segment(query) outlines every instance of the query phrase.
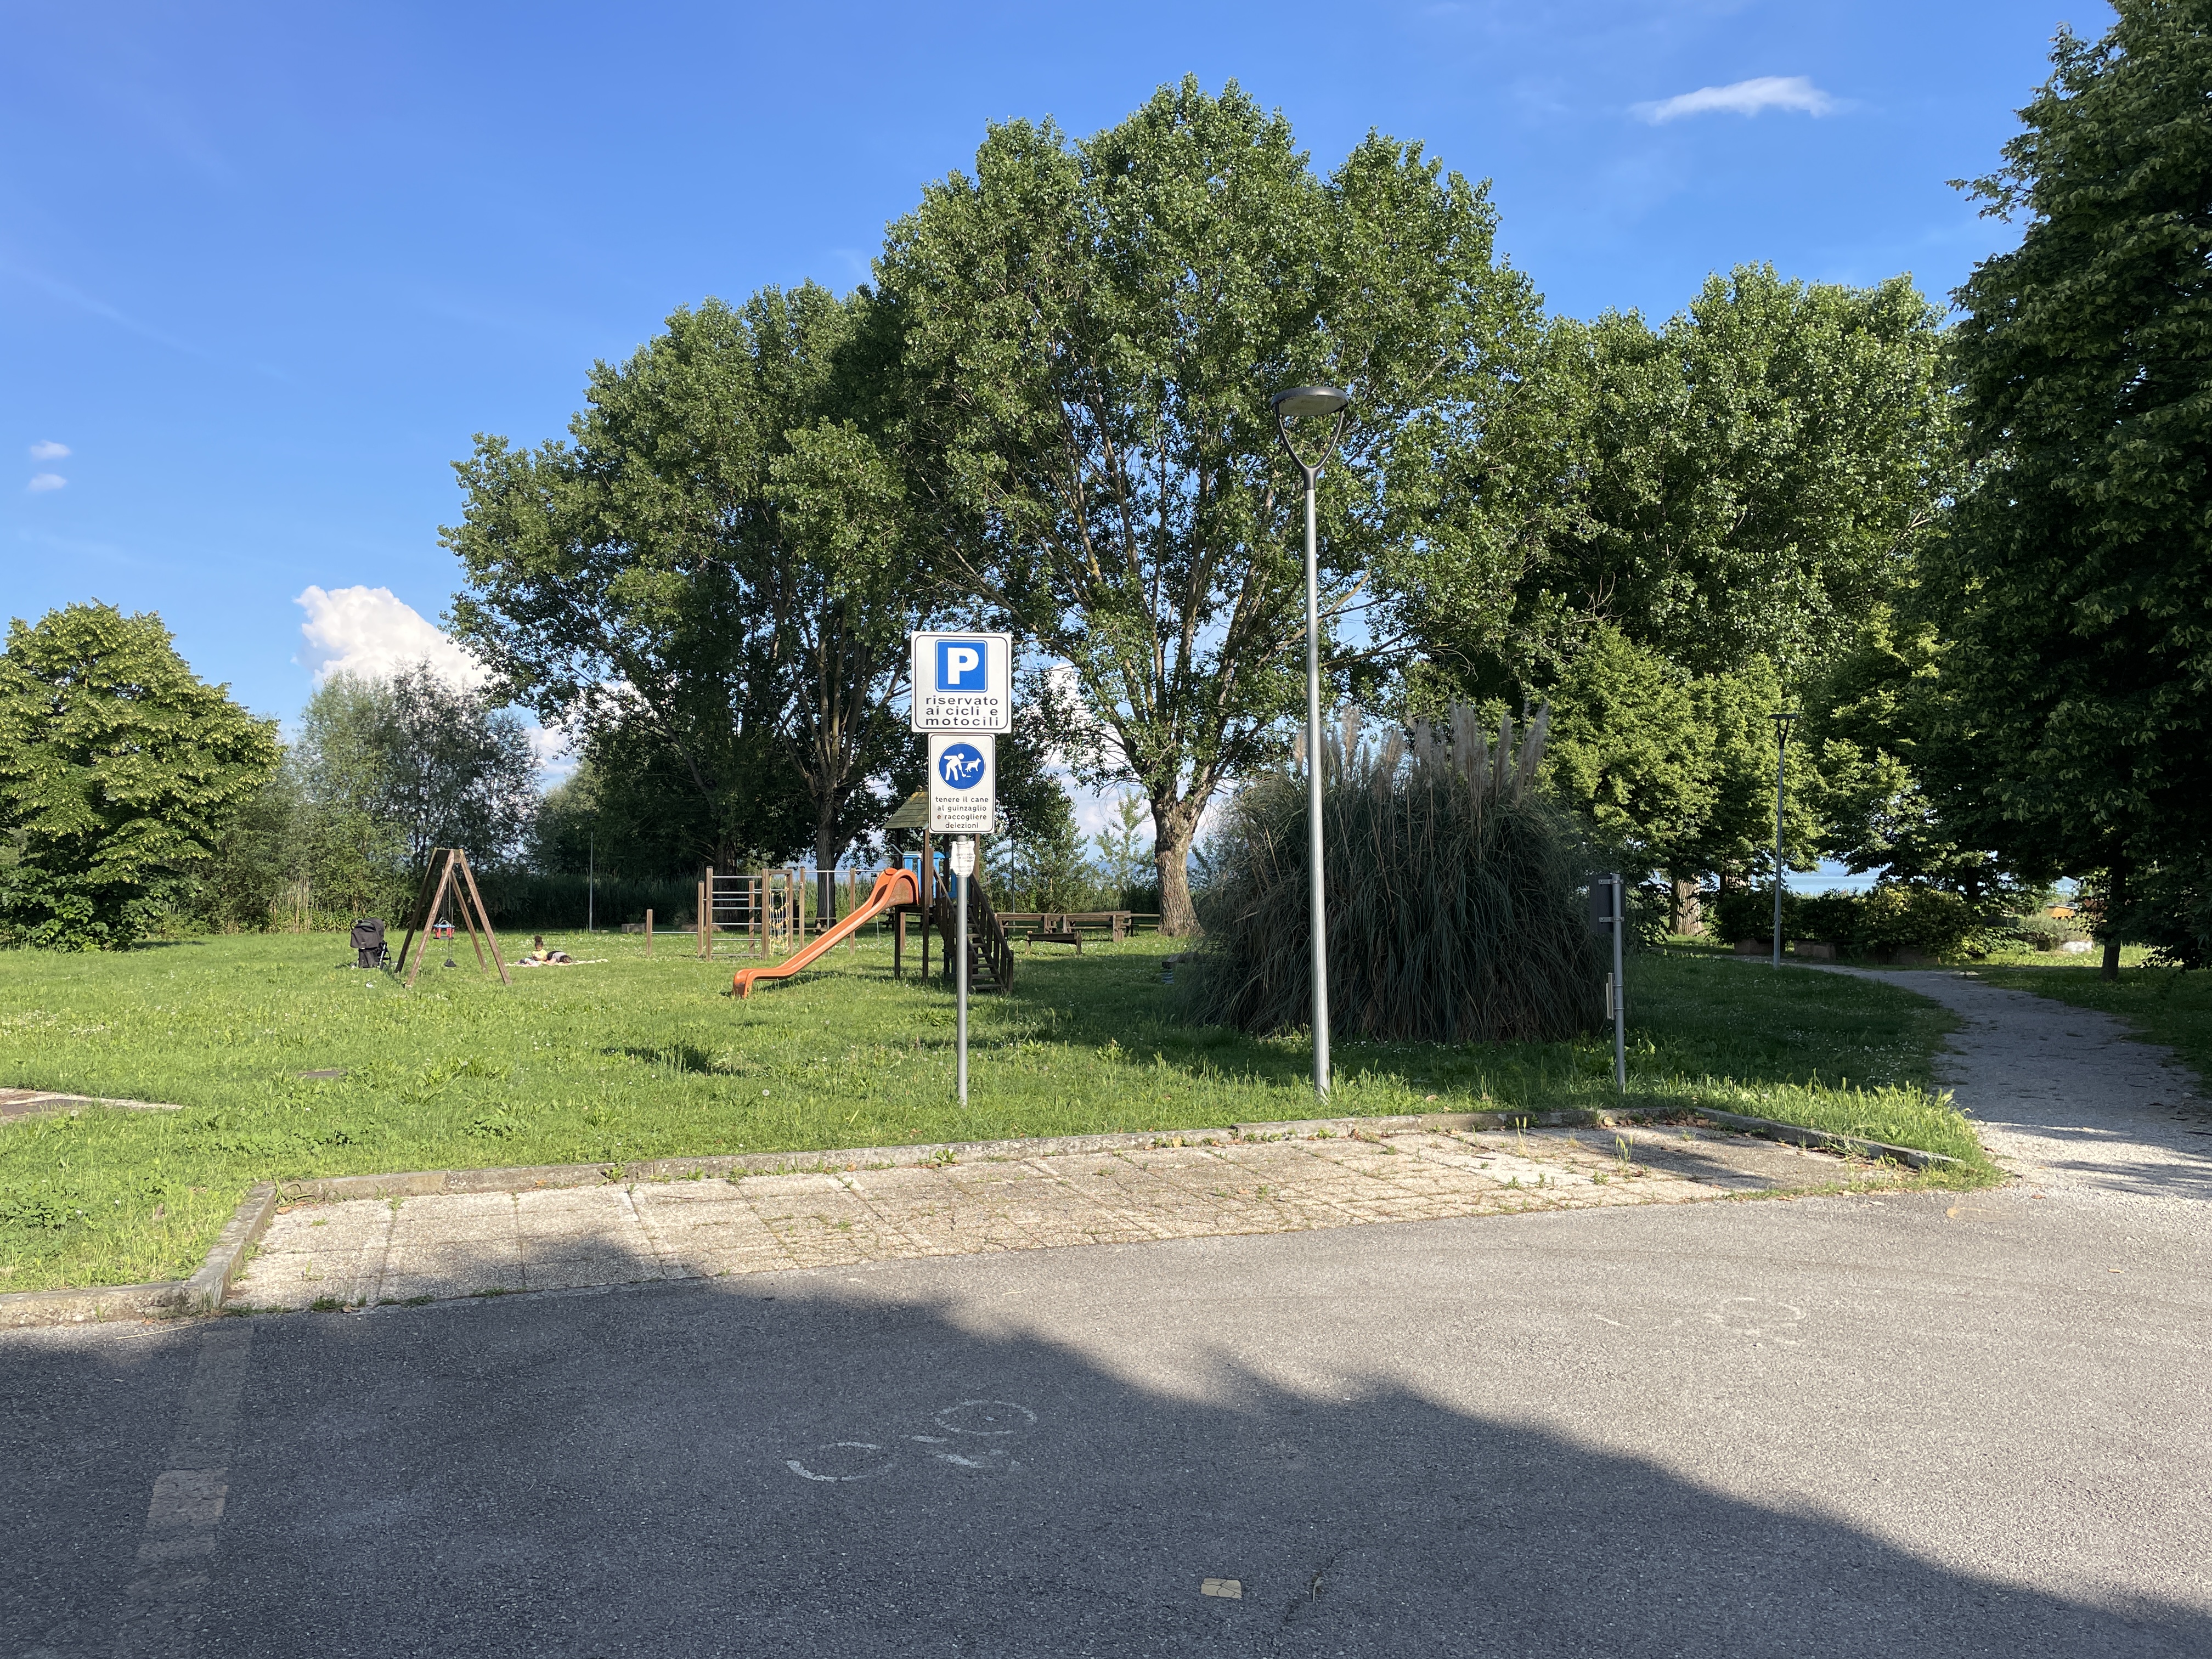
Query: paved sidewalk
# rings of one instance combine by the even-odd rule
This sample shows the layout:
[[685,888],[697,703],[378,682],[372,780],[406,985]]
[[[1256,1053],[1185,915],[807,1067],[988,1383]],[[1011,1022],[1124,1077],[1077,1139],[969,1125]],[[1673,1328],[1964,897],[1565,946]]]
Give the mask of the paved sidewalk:
[[931,1167],[902,1167],[303,1204],[279,1214],[229,1296],[232,1306],[268,1310],[363,1305],[845,1265],[885,1260],[1309,1230],[1528,1211],[1692,1202],[1738,1193],[1787,1191],[1901,1178],[1896,1170],[1754,1139],[1697,1129],[1638,1127],[1604,1130],[1395,1133],[1386,1138],[1236,1140]]

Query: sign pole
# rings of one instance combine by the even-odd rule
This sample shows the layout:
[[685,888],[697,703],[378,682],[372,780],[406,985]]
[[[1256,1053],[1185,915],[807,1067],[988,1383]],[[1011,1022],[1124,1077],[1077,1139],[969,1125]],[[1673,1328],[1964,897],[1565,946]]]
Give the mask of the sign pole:
[[[969,896],[968,886],[970,878],[962,865],[972,866],[973,853],[963,859],[956,852],[955,860],[957,917],[957,1072],[958,1103],[964,1108],[969,1102]],[[974,848],[973,838],[963,837],[955,844],[963,850]]]
[[1610,878],[1613,890],[1613,973],[1612,977],[1615,1071],[1617,1091],[1625,1096],[1626,1082],[1625,1054],[1625,1000],[1624,963],[1625,896],[1623,878],[1618,872]]
[[995,821],[995,735],[1012,730],[1013,641],[1010,635],[995,633],[917,632],[911,635],[910,729],[927,735],[929,774],[924,857],[930,836],[945,836],[957,919],[951,946],[957,1001],[957,1096],[963,1108],[969,1097],[970,889],[981,835],[993,833]]

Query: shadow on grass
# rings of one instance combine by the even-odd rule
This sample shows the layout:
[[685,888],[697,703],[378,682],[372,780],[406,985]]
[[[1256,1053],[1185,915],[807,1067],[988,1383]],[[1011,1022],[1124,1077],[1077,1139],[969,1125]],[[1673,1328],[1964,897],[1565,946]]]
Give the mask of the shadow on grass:
[[[904,1267],[861,1282],[793,1273],[606,1293],[255,1320],[216,1539],[190,1606],[202,1650],[249,1659],[320,1652],[1061,1655],[1863,1656],[2177,1655],[2212,1650],[2206,1608],[2143,1592],[2159,1574],[2075,1560],[2105,1501],[2160,1510],[2184,1475],[2152,1459],[2094,1475],[2099,1440],[2053,1446],[2037,1504],[2019,1505],[2011,1428],[2002,1409],[1946,1419],[1941,1480],[1916,1474],[1864,1418],[1864,1401],[1923,1375],[1877,1346],[1833,1373],[1834,1326],[1819,1358],[1751,1350],[1796,1282],[1697,1285],[1682,1263],[1608,1293],[1609,1261],[1562,1290],[1610,1316],[1535,1336],[1536,1308],[1471,1292],[1480,1224],[1418,1229],[1452,1267],[1407,1286],[1406,1327],[1346,1306],[1376,1237],[1253,1241]],[[0,1504],[0,1619],[29,1652],[112,1651],[128,1605],[113,1563],[131,1559],[206,1336],[190,1328],[142,1342],[76,1338],[6,1352],[15,1411],[0,1421],[0,1454],[16,1474]],[[2039,1331],[1929,1332],[1938,1371],[1996,1376],[2007,1358],[2030,1372]],[[1282,1320],[1222,1308],[1224,1270],[1252,1283]],[[346,1565],[301,1594],[298,1563],[337,1543]],[[2203,1531],[2185,1504],[2168,1554],[2191,1559]],[[1786,1389],[1788,1431],[1759,1419]]]
[[[1711,1078],[1754,1086],[1928,1085],[1933,1053],[1955,1018],[1923,999],[1879,984],[1804,975],[1762,977],[1653,954],[1632,960],[1628,977],[1631,1085]],[[1231,1075],[1291,1086],[1310,1076],[1310,1044],[1304,1031],[1269,1037],[1182,1022],[1156,957],[1097,957],[1040,963],[1018,975],[1003,1020],[1006,1036],[1119,1048],[1199,1076]],[[1363,1040],[1355,1031],[1336,1030],[1331,1055],[1340,1080],[1490,1095],[1522,1105],[1598,1103],[1612,1094],[1609,1030],[1569,1041],[1444,1043]]]

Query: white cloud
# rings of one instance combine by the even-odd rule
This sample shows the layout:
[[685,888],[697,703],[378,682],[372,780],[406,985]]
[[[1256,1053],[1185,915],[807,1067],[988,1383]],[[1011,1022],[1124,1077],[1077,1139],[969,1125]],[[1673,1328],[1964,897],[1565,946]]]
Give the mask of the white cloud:
[[1817,116],[1831,113],[1841,107],[1839,101],[1819,88],[1806,76],[1762,76],[1718,87],[1707,87],[1661,100],[1634,105],[1631,112],[1644,120],[1656,125],[1686,117],[1711,113],[1732,113],[1751,116],[1770,108]]
[[[425,661],[442,678],[456,684],[475,687],[487,683],[489,673],[449,636],[386,588],[360,586],[331,591],[310,585],[295,600],[308,614],[301,627],[307,650],[298,660],[313,670],[318,685],[340,672],[379,678]],[[548,727],[531,721],[526,729],[544,783],[557,782],[574,771],[578,758],[571,733],[559,726]]]
[[32,477],[26,488],[32,493],[41,493],[60,489],[65,486],[67,480],[61,475],[52,472],[42,472]]
[[68,446],[53,441],[40,441],[29,446],[28,453],[34,461],[56,460],[68,457],[73,453]]
[[329,591],[310,585],[295,601],[308,613],[301,629],[307,649],[300,662],[312,669],[319,684],[339,672],[378,678],[424,660],[443,678],[460,685],[478,686],[489,680],[489,672],[447,635],[386,588],[362,586]]

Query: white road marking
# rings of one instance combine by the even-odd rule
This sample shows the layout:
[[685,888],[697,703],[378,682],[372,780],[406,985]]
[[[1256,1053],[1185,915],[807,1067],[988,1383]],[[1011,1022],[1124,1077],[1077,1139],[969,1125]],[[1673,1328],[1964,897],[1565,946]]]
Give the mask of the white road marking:
[[230,1492],[228,1464],[255,1333],[250,1320],[218,1320],[206,1325],[185,1399],[183,1417],[165,1469],[155,1480],[137,1560],[139,1571],[129,1585],[115,1650],[121,1659],[143,1655],[184,1656],[191,1650],[199,1596],[210,1580],[220,1524]]

